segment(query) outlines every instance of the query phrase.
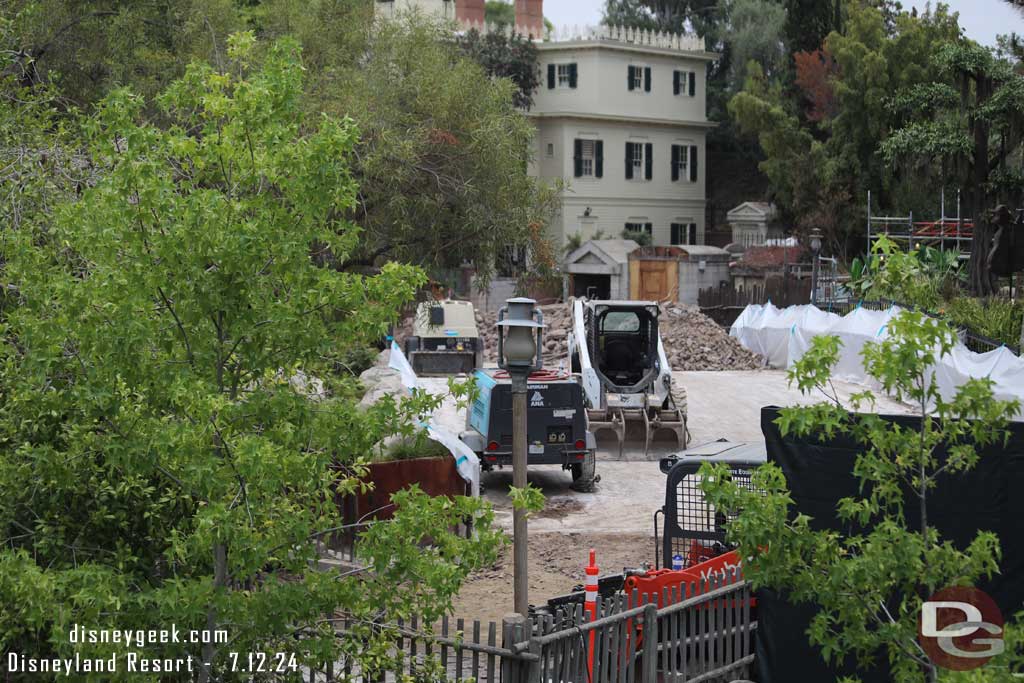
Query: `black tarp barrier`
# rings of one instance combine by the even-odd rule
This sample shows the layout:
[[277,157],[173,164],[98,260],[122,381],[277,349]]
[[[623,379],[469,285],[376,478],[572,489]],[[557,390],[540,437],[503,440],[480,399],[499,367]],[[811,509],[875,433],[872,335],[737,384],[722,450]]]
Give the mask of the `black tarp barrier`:
[[[979,449],[980,460],[970,472],[941,475],[928,498],[928,523],[937,529],[941,537],[964,549],[980,529],[997,533],[1002,551],[999,574],[977,585],[995,600],[1007,621],[1024,609],[1024,423],[1012,423],[1009,442]],[[781,435],[775,421],[780,411],[777,407],[762,408],[761,422],[769,460],[783,469],[796,511],[812,517],[811,527],[820,530],[848,531],[835,515],[839,499],[858,495],[859,482],[852,473],[854,461],[863,447],[851,438],[843,436],[824,442]],[[787,683],[791,681],[831,681],[853,671],[827,668],[818,650],[809,644],[805,633],[815,612],[814,605],[793,605],[768,590],[759,594],[757,657],[761,683]],[[920,513],[916,497],[908,490],[904,510],[908,527],[919,529]],[[863,683],[888,681],[884,665],[872,672],[856,672]],[[882,416],[906,429],[915,429],[920,419],[910,416]],[[937,457],[941,463],[947,454],[940,450]]]

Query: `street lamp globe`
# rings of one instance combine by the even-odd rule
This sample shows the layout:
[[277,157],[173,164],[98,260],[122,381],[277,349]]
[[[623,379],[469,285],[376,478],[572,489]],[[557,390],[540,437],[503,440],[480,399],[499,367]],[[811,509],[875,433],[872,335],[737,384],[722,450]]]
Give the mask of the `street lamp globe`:
[[822,243],[822,235],[819,229],[815,228],[812,232],[810,238],[810,244],[812,251],[816,254],[821,251]]
[[497,324],[499,328],[499,365],[506,369],[513,370],[517,369],[526,370],[539,369],[539,365],[536,361],[540,331],[543,326],[537,319],[536,302],[532,299],[520,297],[508,300]]

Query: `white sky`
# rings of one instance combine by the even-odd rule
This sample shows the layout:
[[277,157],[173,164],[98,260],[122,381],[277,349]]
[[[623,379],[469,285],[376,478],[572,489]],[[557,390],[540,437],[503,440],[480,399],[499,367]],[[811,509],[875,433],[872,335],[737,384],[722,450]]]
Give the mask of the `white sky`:
[[[1024,15],[1002,0],[947,0],[951,10],[959,12],[961,25],[968,36],[984,44],[994,45],[996,35],[1013,33],[1024,34]],[[601,19],[604,0],[544,0],[544,14],[555,26],[588,25],[597,25]],[[920,11],[924,10],[926,4],[925,0],[902,0],[905,9],[915,5]]]

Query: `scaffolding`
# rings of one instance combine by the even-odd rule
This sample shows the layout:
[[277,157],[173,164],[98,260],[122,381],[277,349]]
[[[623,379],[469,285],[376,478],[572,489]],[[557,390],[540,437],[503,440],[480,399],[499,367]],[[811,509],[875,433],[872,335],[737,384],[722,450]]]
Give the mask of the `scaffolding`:
[[875,239],[882,234],[897,243],[906,243],[910,251],[921,246],[935,247],[942,251],[949,249],[959,249],[961,260],[969,259],[971,242],[973,238],[974,220],[961,216],[961,205],[960,190],[957,191],[956,217],[946,216],[946,207],[945,192],[943,188],[941,198],[940,219],[931,221],[915,221],[912,210],[907,216],[873,216],[872,191],[867,192],[867,247],[870,254]]

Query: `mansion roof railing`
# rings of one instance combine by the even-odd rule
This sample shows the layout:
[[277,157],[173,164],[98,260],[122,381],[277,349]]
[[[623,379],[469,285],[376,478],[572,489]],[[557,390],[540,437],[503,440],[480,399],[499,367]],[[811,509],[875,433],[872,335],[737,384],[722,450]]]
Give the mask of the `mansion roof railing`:
[[[623,26],[577,26],[558,27],[546,31],[542,43],[578,42],[609,42],[690,52],[704,52],[706,47],[704,38],[698,35],[646,30]],[[528,27],[474,22],[459,22],[463,30],[476,30],[484,34],[494,33],[530,35],[531,31]]]

